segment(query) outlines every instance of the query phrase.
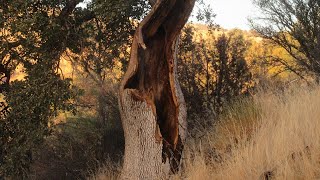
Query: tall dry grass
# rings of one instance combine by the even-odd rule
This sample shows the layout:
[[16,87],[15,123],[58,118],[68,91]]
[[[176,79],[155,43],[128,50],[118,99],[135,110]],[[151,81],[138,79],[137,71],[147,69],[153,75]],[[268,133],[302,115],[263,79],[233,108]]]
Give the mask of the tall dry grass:
[[[234,104],[230,108],[213,127],[199,131],[197,138],[190,138],[186,147],[182,165],[183,169],[178,175],[171,177],[173,179],[190,179],[194,180],[219,179],[246,179],[320,179],[320,87],[317,88],[307,89],[288,90],[285,92],[268,92],[260,93],[251,99],[243,99]],[[99,177],[103,177],[100,172]]]
[[193,148],[188,147],[188,151],[186,155],[185,169],[183,173],[179,175],[179,178],[195,179],[281,179],[320,179],[320,88],[308,89],[289,90],[283,93],[268,92],[260,93],[252,99],[252,104],[247,101],[242,101],[232,108],[227,114],[214,128],[209,131],[204,140],[200,143],[193,143]]

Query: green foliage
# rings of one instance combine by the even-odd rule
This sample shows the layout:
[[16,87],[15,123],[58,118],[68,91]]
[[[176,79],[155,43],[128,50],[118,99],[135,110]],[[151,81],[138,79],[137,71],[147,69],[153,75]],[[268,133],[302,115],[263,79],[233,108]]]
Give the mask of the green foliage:
[[78,54],[73,60],[80,65],[84,72],[90,74],[97,82],[101,83],[107,75],[107,69],[110,69],[114,67],[116,62],[126,63],[130,54],[127,51],[137,24],[137,20],[142,18],[143,14],[148,7],[147,2],[143,1],[126,0],[120,1],[109,0],[105,1],[96,0],[91,2],[88,7],[88,10],[94,12],[94,19],[84,24],[80,30],[82,34],[81,44],[80,42],[81,47],[78,47],[79,51],[74,48],[70,49],[74,52]]
[[0,172],[1,176],[23,177],[27,176],[29,165],[32,160],[32,153],[37,146],[43,142],[45,136],[50,135],[50,126],[53,126],[52,118],[56,116],[61,110],[74,111],[75,109],[70,100],[75,98],[78,91],[75,89],[71,91],[69,89],[73,89],[69,79],[61,80],[59,76],[43,70],[36,69],[33,75],[32,73],[23,80],[13,82],[10,87],[10,91],[6,93],[5,100],[10,108],[7,116],[1,118],[0,125],[0,142],[1,148],[0,155]]
[[[52,118],[57,115],[59,111],[70,110],[74,111],[73,100],[80,92],[72,87],[70,79],[64,79],[58,73],[60,58],[61,54],[65,51],[67,42],[72,34],[72,29],[68,23],[73,21],[76,16],[71,16],[70,12],[67,8],[75,8],[71,2],[64,2],[41,1],[11,1],[11,3],[5,2],[0,5],[1,11],[5,19],[2,24],[0,38],[2,46],[0,53],[2,65],[1,74],[4,78],[8,80],[19,63],[22,66],[26,75],[24,79],[12,82],[7,80],[1,87],[1,92],[4,97],[5,102],[2,103],[2,109],[7,111],[1,114],[0,129],[1,129],[0,140],[1,145],[0,154],[0,177],[11,177],[22,178],[27,176],[29,167],[32,160],[33,151],[43,140],[45,136],[49,135]],[[62,19],[62,14],[65,15]]]
[[198,12],[196,14],[196,18],[198,21],[203,23],[207,25],[211,30],[216,28],[220,25],[218,25],[214,23],[214,19],[216,16],[216,15],[213,11],[213,10],[210,5],[209,5],[202,0],[198,0],[196,1],[196,5],[198,8]]
[[98,0],[94,0],[88,6],[88,10],[93,11],[95,15],[94,19],[84,24],[80,31],[82,32],[81,47],[77,49],[70,49],[74,52],[72,59],[73,62],[83,75],[87,76],[94,81],[98,90],[96,94],[97,103],[96,107],[101,124],[105,125],[111,122],[107,118],[106,114],[110,113],[110,108],[113,114],[114,99],[116,96],[110,94],[111,86],[107,85],[111,82],[118,82],[128,62],[130,54],[128,50],[138,21],[143,17],[145,12],[149,8],[147,1],[123,0],[119,1],[111,0],[104,1]]

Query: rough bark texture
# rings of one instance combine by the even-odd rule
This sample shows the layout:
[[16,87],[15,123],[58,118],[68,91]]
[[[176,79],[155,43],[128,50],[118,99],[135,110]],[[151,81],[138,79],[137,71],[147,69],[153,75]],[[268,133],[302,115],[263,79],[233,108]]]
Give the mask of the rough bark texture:
[[128,69],[121,84],[120,91],[120,107],[125,136],[125,152],[122,179],[161,179],[165,173],[162,165],[169,160],[171,172],[175,173],[179,168],[183,145],[186,135],[186,108],[182,93],[177,79],[176,72],[177,37],[185,24],[194,6],[195,0],[160,0],[152,2],[153,7],[150,13],[140,24],[135,34],[131,50],[131,57]]

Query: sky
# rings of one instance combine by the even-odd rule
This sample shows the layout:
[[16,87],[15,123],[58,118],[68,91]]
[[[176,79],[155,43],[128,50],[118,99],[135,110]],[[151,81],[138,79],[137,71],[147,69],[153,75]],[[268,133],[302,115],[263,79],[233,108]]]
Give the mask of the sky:
[[247,30],[251,29],[248,22],[246,17],[253,16],[256,11],[257,11],[252,3],[252,0],[205,0],[211,7],[216,15],[215,22],[218,24],[222,27],[228,29],[237,28]]

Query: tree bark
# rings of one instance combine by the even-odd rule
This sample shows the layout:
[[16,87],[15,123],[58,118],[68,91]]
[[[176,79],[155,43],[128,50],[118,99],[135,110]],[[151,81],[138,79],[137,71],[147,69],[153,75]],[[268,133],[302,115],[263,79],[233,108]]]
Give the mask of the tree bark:
[[168,160],[171,172],[176,173],[179,168],[183,144],[186,137],[186,105],[177,78],[176,68],[177,50],[177,38],[181,30],[187,21],[194,6],[195,0],[158,0],[150,2],[153,6],[151,11],[140,24],[136,31],[131,49],[131,56],[128,69],[121,83],[119,100],[121,115],[125,138],[125,151],[123,168],[121,179],[162,179],[168,174],[164,169],[164,165]]

